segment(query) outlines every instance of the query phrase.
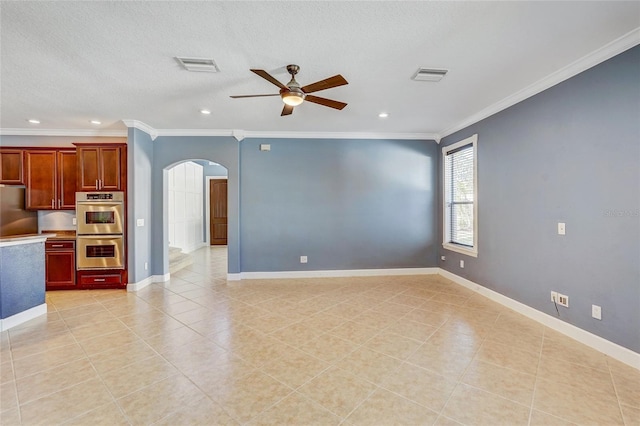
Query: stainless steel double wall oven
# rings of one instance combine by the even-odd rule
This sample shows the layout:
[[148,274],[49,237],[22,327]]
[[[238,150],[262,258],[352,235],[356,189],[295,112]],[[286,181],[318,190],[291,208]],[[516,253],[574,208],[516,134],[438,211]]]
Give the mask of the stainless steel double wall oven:
[[76,197],[77,237],[77,266],[78,270],[124,269],[125,261],[124,226],[125,221],[124,204],[124,192],[77,192]]

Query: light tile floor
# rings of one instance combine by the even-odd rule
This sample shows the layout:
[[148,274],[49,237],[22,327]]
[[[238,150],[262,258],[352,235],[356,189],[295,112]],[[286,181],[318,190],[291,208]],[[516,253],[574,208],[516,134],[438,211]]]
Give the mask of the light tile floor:
[[175,274],[166,285],[152,285],[136,293],[110,290],[47,293],[48,315],[1,334],[0,424],[139,425],[236,424],[259,425],[429,425],[491,425],[640,424],[640,372],[569,339],[438,276],[428,276],[226,281],[226,249],[206,248],[195,253],[195,264]]

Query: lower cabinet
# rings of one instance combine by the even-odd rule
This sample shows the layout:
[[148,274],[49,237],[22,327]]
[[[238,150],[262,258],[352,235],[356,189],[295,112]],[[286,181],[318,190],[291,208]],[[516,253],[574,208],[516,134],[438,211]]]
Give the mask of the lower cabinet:
[[114,289],[119,288],[126,288],[127,281],[125,272],[120,270],[84,270],[77,273],[78,288],[84,289],[101,288],[105,289],[110,288]]
[[75,240],[52,240],[45,242],[45,278],[46,290],[56,290],[73,289],[77,288],[76,281],[75,254]]

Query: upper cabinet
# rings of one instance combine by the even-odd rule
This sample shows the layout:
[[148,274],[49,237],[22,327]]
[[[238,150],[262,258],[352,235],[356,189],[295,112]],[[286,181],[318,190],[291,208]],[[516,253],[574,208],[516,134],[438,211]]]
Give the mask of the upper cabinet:
[[38,210],[75,210],[76,179],[77,163],[75,150],[63,149],[27,149],[24,154],[25,164],[25,180],[26,190],[25,203],[27,209]]
[[23,149],[3,148],[0,151],[0,184],[15,185],[24,185],[23,161]]
[[126,145],[120,144],[105,144],[101,145],[89,144],[75,144],[77,148],[78,168],[78,177],[77,181],[78,187],[78,191],[121,191],[126,189]]

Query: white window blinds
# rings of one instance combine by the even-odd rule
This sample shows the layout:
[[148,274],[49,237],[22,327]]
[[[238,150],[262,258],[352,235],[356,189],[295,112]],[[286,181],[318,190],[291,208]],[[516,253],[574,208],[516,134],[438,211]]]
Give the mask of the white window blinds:
[[448,226],[447,232],[448,240],[444,242],[462,245],[468,247],[474,247],[474,204],[475,200],[474,187],[474,148],[472,142],[448,152],[445,157],[445,196],[447,220],[444,221]]

